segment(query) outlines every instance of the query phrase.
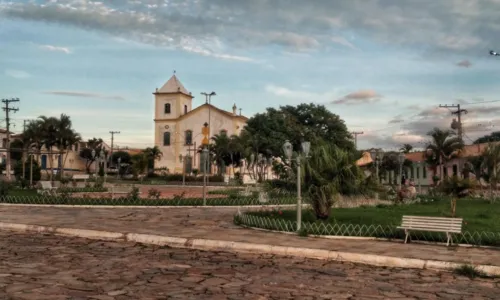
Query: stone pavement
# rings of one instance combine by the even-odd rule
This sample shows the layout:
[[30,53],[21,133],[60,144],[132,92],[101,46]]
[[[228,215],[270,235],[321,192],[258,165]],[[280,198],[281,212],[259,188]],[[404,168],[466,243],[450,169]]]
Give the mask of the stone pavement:
[[497,299],[500,283],[499,279],[470,279],[445,272],[381,268],[344,263],[253,254],[238,254],[157,247],[128,243],[108,242],[48,235],[30,235],[4,232],[0,232],[0,299],[34,299],[39,300],[86,299],[105,300],[192,299],[215,300],[318,299]]
[[0,206],[0,222],[5,222],[82,229],[161,235],[176,237],[210,239],[282,246],[299,247],[358,253],[450,262],[500,266],[500,251],[495,249],[456,247],[446,247],[441,245],[405,244],[399,241],[390,242],[367,240],[306,238],[292,235],[239,228],[232,223],[233,215],[237,212],[237,208],[141,208],[137,209],[125,208],[69,208]]

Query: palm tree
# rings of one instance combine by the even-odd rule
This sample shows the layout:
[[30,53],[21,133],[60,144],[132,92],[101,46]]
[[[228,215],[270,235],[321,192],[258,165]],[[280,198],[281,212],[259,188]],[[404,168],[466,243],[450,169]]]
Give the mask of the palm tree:
[[436,174],[437,167],[440,167],[440,179],[443,180],[443,167],[445,163],[453,158],[458,157],[460,153],[464,146],[463,141],[451,130],[442,130],[438,128],[435,128],[427,134],[433,139],[427,146],[424,155],[426,160],[429,165],[434,166],[434,174]]
[[49,169],[50,169],[49,177],[50,181],[53,181],[53,149],[58,143],[58,131],[59,123],[57,118],[53,117],[39,116],[42,144],[48,152]]
[[310,150],[312,151],[310,158],[306,160],[302,167],[304,169],[302,182],[305,189],[305,195],[309,200],[317,218],[323,220],[328,218],[330,214],[332,205],[333,205],[338,194],[349,194],[358,192],[360,189],[360,184],[363,180],[363,174],[360,168],[356,166],[355,162],[356,158],[350,153],[343,150],[332,144],[324,144]]
[[[73,130],[71,121],[70,117],[62,113],[60,117],[57,121],[57,140],[56,145],[59,150],[60,160],[60,166],[59,164],[60,172],[60,177],[63,178],[64,167],[69,151],[73,145],[81,141],[81,136]],[[62,158],[65,151],[64,161]]]
[[158,146],[153,146],[155,147],[149,147],[144,150],[143,153],[147,156],[148,160],[152,161],[152,165],[153,171],[155,168],[155,161],[159,159],[163,156],[163,154]]
[[500,144],[491,144],[491,142],[483,152],[481,156],[482,160],[481,166],[481,170],[486,170],[487,178],[490,185],[490,196],[493,200],[493,189],[497,190],[496,189],[500,173]]
[[142,175],[148,167],[149,162],[149,158],[147,154],[143,152],[135,155],[131,157],[132,162],[132,166],[134,173],[135,176],[140,175]]
[[403,144],[403,145],[400,149],[400,151],[406,154],[411,152],[413,150],[413,146],[410,144]]

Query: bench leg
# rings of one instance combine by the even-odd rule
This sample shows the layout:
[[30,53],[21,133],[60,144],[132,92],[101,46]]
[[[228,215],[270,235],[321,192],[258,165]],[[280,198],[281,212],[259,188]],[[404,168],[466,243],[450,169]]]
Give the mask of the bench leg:
[[446,233],[447,235],[447,246],[451,245],[449,244],[452,243],[452,235],[450,233]]
[[405,236],[406,234],[405,238],[405,242],[404,243],[406,244],[408,240],[409,234],[410,233],[409,230],[405,229]]

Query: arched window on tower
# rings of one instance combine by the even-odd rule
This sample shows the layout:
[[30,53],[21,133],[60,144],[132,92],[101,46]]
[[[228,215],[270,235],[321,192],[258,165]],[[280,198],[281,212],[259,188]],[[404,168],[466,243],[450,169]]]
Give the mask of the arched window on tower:
[[184,105],[184,114],[187,114],[188,112],[188,106],[186,105]]
[[164,113],[166,114],[170,114],[171,112],[171,105],[170,103],[166,103],[164,106]]

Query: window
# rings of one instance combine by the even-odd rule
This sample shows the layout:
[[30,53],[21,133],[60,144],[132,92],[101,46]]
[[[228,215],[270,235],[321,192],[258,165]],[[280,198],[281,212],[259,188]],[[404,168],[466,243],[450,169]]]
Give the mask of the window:
[[188,106],[186,105],[184,105],[184,114],[187,114],[188,112]]
[[221,130],[220,133],[220,135],[225,136],[227,135],[227,130]]
[[164,113],[166,114],[170,114],[171,112],[171,105],[170,103],[166,103],[164,106]]
[[413,165],[410,169],[410,178],[413,179],[414,179],[414,174],[415,176],[414,171]]
[[420,179],[420,167],[417,167],[416,170],[416,178],[419,179]]
[[171,143],[170,138],[170,132],[164,132],[163,137],[163,145],[166,146],[170,146]]
[[192,145],[193,141],[192,140],[192,132],[191,130],[187,130],[185,133],[185,145]]
[[455,163],[452,168],[453,168],[453,175],[456,176],[458,175],[458,167]]
[[427,170],[425,164],[422,168],[422,175],[424,176],[422,176],[425,180],[427,177]]

